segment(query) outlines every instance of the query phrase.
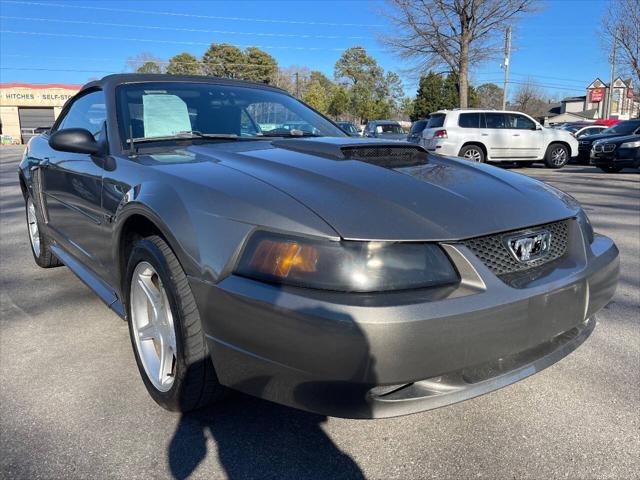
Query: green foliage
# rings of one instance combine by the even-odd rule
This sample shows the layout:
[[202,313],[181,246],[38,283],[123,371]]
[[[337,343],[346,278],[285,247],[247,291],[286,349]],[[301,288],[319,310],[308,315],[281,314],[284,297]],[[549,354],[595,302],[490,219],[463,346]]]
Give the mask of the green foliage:
[[162,71],[160,66],[158,63],[151,61],[146,61],[136,69],[137,74],[138,73],[155,73],[159,74]]
[[363,47],[357,46],[346,49],[335,64],[334,75],[337,81],[345,82],[355,86],[357,83],[366,83],[372,90],[376,84],[378,80],[383,74],[383,69],[379,66],[374,58],[368,55]]
[[341,85],[335,85],[332,90],[332,94],[328,109],[328,113],[336,118],[348,112],[350,108],[350,97],[349,92],[345,86]]
[[320,81],[316,80],[311,82],[310,82],[303,97],[303,101],[320,112],[326,114],[331,100],[330,92]]
[[444,82],[442,76],[430,71],[428,74],[421,76],[415,100],[414,99],[412,113],[410,117],[412,121],[427,118],[429,114],[442,108],[443,101],[442,94]]
[[[419,85],[410,118],[414,121],[420,119],[428,118],[429,114],[438,110],[456,108],[460,105],[459,92],[459,84],[457,74],[450,74],[445,78],[440,75],[433,72],[430,72],[420,78]],[[477,92],[473,87],[469,87],[469,107],[479,107],[480,97]]]
[[242,79],[264,83],[273,83],[277,74],[277,62],[272,56],[256,47],[248,47],[244,53],[244,63],[249,64],[243,67]]
[[170,58],[166,73],[177,75],[199,75],[201,71],[200,65],[196,57],[186,52],[183,52]]
[[220,44],[212,43],[208,50],[204,54],[202,58],[204,73],[208,75],[227,78],[242,78],[243,66],[246,61],[244,53],[238,48],[232,45],[226,44]]

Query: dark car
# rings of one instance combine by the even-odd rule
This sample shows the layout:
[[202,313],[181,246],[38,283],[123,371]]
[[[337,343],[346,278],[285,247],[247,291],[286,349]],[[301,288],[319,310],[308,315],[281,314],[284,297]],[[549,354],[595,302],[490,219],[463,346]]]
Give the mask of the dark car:
[[631,135],[629,136],[617,137],[599,140],[593,143],[591,154],[591,163],[607,173],[615,173],[620,171],[624,168],[640,168],[640,135]]
[[578,155],[578,162],[585,165],[589,164],[590,160],[592,144],[596,141],[616,137],[636,134],[640,134],[640,119],[634,119],[617,123],[598,134],[581,137],[579,140]]
[[376,120],[372,121],[369,121],[366,126],[364,132],[364,136],[372,138],[378,138],[390,140],[406,140],[407,136],[406,132],[402,128],[399,122],[390,120]]
[[407,137],[407,141],[412,142],[410,143],[420,144],[421,139],[423,130],[425,129],[428,123],[428,119],[423,119],[425,120],[420,120],[413,122],[409,133]]
[[337,124],[347,135],[352,136],[360,136],[360,132],[358,130],[352,122],[348,122],[344,121],[346,122],[336,122],[336,126]]
[[51,132],[31,139],[18,171],[26,206],[30,244],[35,262],[44,268],[66,265],[128,324],[134,355],[146,389],[158,404],[170,410],[188,411],[216,401],[227,387],[287,405],[329,415],[370,418],[404,414],[455,403],[505,386],[551,365],[578,347],[595,328],[595,314],[613,298],[619,271],[618,250],[611,239],[595,233],[576,199],[544,183],[490,166],[430,155],[414,143],[350,138],[335,125],[282,90],[266,85],[211,77],[123,74],[88,83],[65,105]]

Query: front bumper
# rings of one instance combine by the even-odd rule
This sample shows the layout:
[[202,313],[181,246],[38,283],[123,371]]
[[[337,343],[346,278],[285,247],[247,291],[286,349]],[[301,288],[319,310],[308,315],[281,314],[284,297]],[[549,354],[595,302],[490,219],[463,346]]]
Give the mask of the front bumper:
[[592,151],[590,157],[590,163],[596,166],[601,167],[628,168],[640,167],[640,149],[623,149],[617,148],[612,152],[596,152]]
[[[594,328],[594,314],[613,297],[619,273],[618,249],[610,239],[597,234],[594,241],[586,250],[582,245],[542,274],[516,286],[510,286],[497,277],[462,244],[452,244],[445,247],[460,272],[462,280],[460,286],[373,295],[332,293],[274,286],[235,276],[228,277],[216,285],[190,279],[207,335],[209,349],[220,381],[229,387],[263,398],[302,409],[338,417],[365,418],[387,417],[417,412],[461,401],[500,388],[532,374],[556,362],[582,343]],[[572,235],[581,237],[580,229],[573,224]]]

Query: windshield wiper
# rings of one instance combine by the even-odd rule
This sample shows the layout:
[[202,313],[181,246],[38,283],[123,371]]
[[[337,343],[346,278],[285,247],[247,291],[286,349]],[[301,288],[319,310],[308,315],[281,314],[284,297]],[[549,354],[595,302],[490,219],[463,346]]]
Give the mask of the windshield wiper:
[[312,137],[323,137],[323,135],[316,134],[312,133],[304,132],[300,134],[294,134],[288,133],[290,134],[278,133],[270,133],[266,132],[256,136],[257,138],[262,137],[276,137],[289,138]]
[[240,138],[237,134],[204,133],[197,131],[182,131],[172,135],[145,137],[140,137],[126,140],[129,143],[133,143],[137,144],[158,141],[201,138],[209,139],[236,140]]

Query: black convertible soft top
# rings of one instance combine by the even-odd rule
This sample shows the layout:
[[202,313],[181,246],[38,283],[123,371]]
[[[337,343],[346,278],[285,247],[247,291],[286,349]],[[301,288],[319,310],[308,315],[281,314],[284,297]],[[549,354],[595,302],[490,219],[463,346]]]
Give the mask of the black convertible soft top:
[[157,74],[124,73],[107,75],[101,79],[92,81],[82,86],[80,92],[97,87],[106,91],[114,89],[120,85],[132,83],[151,82],[191,82],[243,86],[279,91],[288,94],[286,91],[277,87],[263,83],[209,76]]

